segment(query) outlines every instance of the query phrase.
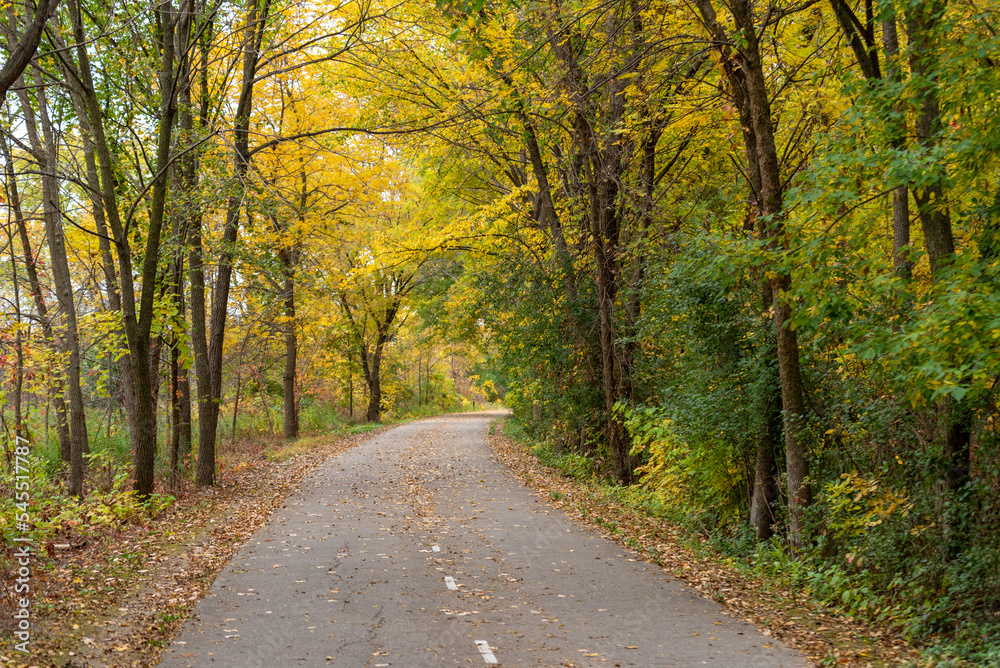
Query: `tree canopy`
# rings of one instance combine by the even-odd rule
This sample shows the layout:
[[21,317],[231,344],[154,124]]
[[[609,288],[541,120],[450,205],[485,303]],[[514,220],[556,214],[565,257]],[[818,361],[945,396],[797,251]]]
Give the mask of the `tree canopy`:
[[[183,478],[214,485],[220,442],[254,420],[293,440],[325,409],[368,420],[502,399],[531,439],[613,481],[657,513],[686,522],[743,557],[770,547],[844,577],[820,592],[854,612],[905,624],[912,637],[943,635],[967,658],[997,660],[1000,541],[997,381],[1000,376],[1000,16],[994,0],[838,0],[801,2],[630,0],[412,1],[162,0],[150,3],[10,3],[4,16],[0,78],[5,218],[0,410],[9,442],[54,443],[53,472],[71,497],[89,493],[87,465],[115,431],[128,438],[126,474],[138,498],[151,498]],[[856,592],[880,591],[877,605]]]

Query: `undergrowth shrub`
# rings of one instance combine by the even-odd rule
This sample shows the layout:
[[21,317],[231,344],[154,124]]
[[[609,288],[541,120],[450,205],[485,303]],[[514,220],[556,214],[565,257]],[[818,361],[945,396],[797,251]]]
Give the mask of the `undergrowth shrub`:
[[10,460],[0,473],[0,534],[4,547],[11,548],[16,539],[27,539],[37,548],[49,541],[88,535],[152,518],[171,506],[175,498],[169,495],[154,494],[140,502],[130,489],[131,453],[127,435],[123,430],[112,430],[109,435],[105,430],[89,434],[90,454],[85,454],[86,472],[84,483],[85,496],[82,500],[66,498],[66,465],[61,461],[58,440],[41,438],[26,446],[27,455],[20,461],[21,469],[16,468],[17,460]]

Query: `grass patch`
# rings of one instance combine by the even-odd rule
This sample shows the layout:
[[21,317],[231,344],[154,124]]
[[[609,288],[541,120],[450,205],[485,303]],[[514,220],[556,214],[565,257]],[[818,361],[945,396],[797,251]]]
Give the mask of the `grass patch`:
[[346,433],[358,433],[348,429],[321,435],[308,436],[289,441],[282,441],[274,442],[264,449],[264,455],[269,461],[276,462],[285,461],[321,446]]
[[345,433],[355,434],[366,433],[380,428],[384,426],[382,423],[357,423],[359,424],[352,425],[346,428]]

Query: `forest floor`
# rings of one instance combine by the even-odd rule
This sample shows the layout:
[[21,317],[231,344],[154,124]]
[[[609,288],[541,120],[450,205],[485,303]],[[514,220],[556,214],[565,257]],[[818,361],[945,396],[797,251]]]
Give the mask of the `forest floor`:
[[[265,451],[262,444],[247,445],[244,452],[232,453],[215,489],[207,491],[181,490],[173,507],[154,520],[123,530],[78,539],[67,549],[50,553],[48,566],[33,575],[33,614],[29,655],[15,651],[8,632],[0,636],[0,665],[20,668],[98,666],[115,668],[153,666],[224,565],[283,502],[307,473],[330,457],[343,452],[392,426],[383,426],[371,432],[311,439],[278,451]],[[756,624],[764,633],[804,652],[817,665],[873,666],[920,665],[920,653],[888,629],[873,628],[813,606],[804,594],[772,587],[722,559],[691,547],[675,528],[624,507],[595,486],[584,484],[540,463],[523,445],[496,434],[489,436],[496,454],[545,500],[592,527],[727,607],[730,615]]]
[[241,546],[260,528],[307,474],[324,461],[393,426],[387,425],[360,433],[308,438],[284,447],[279,439],[273,442],[247,441],[219,455],[223,464],[216,488],[200,492],[188,486],[179,490],[157,490],[178,496],[172,507],[153,520],[118,530],[110,530],[69,541],[64,549],[50,550],[43,567],[32,573],[31,635],[28,655],[16,650],[7,626],[0,635],[0,666],[23,668],[71,668],[83,666],[134,667],[153,666],[215,578]]
[[805,593],[772,586],[768,582],[750,575],[731,561],[714,554],[705,546],[694,546],[681,530],[663,521],[625,506],[597,485],[571,478],[555,468],[543,464],[525,445],[500,435],[500,429],[492,429],[490,437],[491,445],[501,460],[549,503],[628,549],[726,607],[729,615],[756,625],[763,633],[801,651],[818,666],[878,667],[907,665],[920,666],[928,665],[917,650],[889,628],[877,628],[831,612],[813,603]]

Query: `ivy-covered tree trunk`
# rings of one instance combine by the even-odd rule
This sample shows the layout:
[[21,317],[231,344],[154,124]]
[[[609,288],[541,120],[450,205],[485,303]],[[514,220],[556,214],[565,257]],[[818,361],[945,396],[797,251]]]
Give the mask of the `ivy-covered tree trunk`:
[[[757,436],[753,484],[749,522],[754,529],[758,540],[766,540],[772,536],[775,519],[774,504],[777,499],[776,453],[780,442],[782,427],[782,416],[780,380],[776,362],[775,338],[773,334],[765,337],[766,349],[761,355],[766,361],[766,366],[759,384],[761,394],[756,397],[757,407],[756,413],[760,423],[760,430]],[[773,302],[769,281],[761,281],[761,303],[763,313],[771,313]]]

